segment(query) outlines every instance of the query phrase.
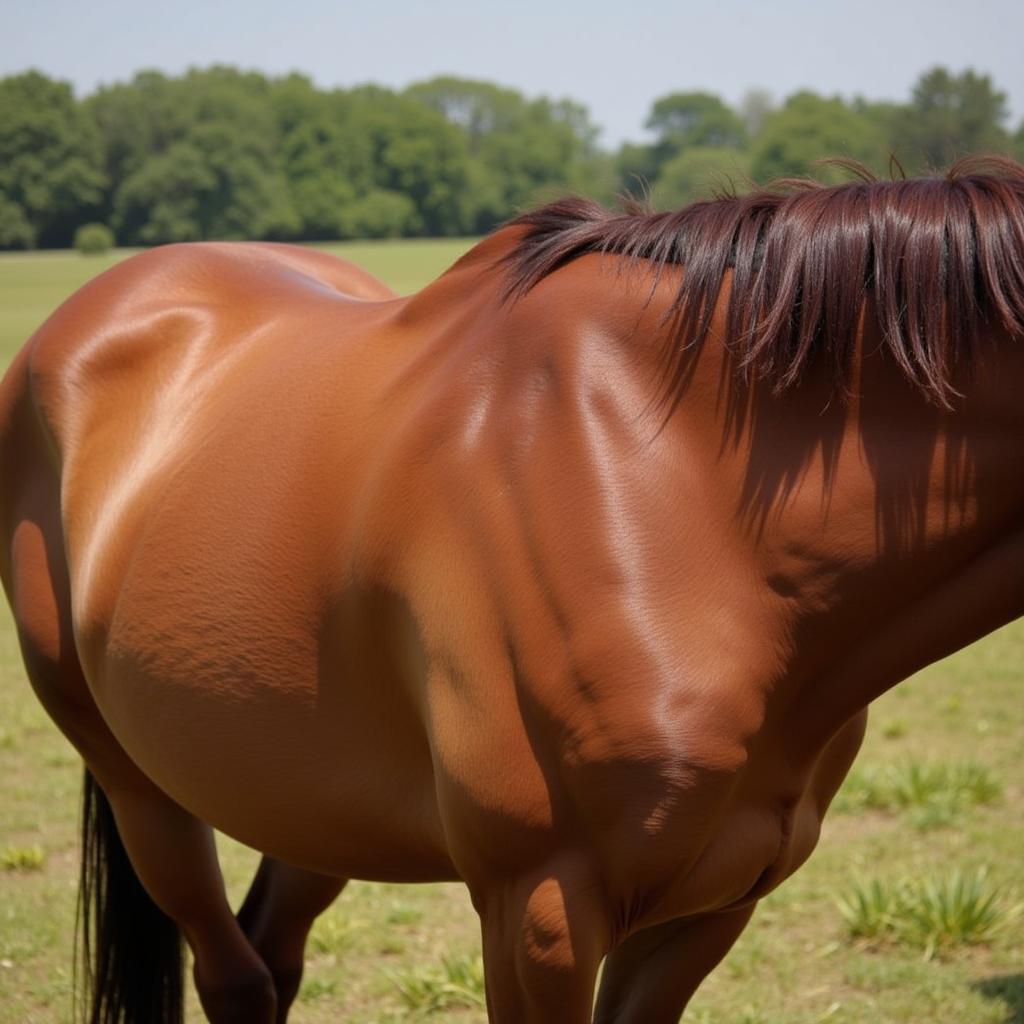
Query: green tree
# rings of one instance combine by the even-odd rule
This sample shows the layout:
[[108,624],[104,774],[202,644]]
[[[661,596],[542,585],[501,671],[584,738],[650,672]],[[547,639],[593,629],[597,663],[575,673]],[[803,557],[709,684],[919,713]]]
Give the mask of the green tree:
[[438,111],[451,123],[463,129],[466,134],[472,152],[479,153],[487,138],[497,133],[515,131],[522,119],[525,101],[519,92],[492,83],[449,76],[441,76],[414,84],[405,90],[406,95]]
[[470,215],[465,196],[471,182],[470,162],[465,134],[442,115],[409,96],[374,86],[365,86],[348,93],[352,102],[350,126],[353,133],[368,143],[373,177],[373,188],[404,195],[412,201],[416,215],[410,223],[410,233],[433,235],[452,235],[467,231]]
[[942,67],[936,67],[924,73],[914,86],[909,106],[905,108],[899,121],[899,132],[903,142],[901,150],[912,167],[943,168],[958,156],[980,152],[1009,152],[1012,141],[1004,126],[1008,115],[1005,93],[995,89],[988,75],[980,75],[969,69],[957,75]]
[[698,92],[673,93],[656,99],[644,127],[656,135],[662,162],[689,147],[743,148],[747,141],[746,127],[741,117],[737,114],[715,94]]
[[444,76],[410,86],[405,94],[439,113],[464,133],[471,162],[469,204],[476,230],[484,230],[520,210],[559,192],[583,190],[600,183],[607,174],[607,164],[598,157],[596,145],[597,131],[584,107],[567,99],[556,101],[543,97],[531,101],[517,91],[486,82]]
[[[659,205],[678,205],[694,195],[694,183],[685,184],[681,180],[672,185],[663,179],[666,167],[690,150],[714,150],[721,154],[730,154],[741,151],[747,144],[747,130],[743,119],[716,95],[704,92],[676,92],[658,98],[653,104],[644,126],[656,136],[651,145],[623,144],[615,159],[619,187],[630,194],[642,193],[653,186],[654,201]],[[673,177],[687,176],[687,166],[706,166],[706,158],[699,155],[691,161],[683,161],[673,173]]]
[[113,223],[123,244],[148,244],[188,239],[281,237],[296,233],[298,224],[276,154],[277,131],[274,111],[269,98],[270,84],[264,76],[216,66],[171,80],[155,72],[143,72],[130,83],[99,91],[88,104],[104,139],[113,187],[109,200]]
[[28,219],[22,206],[0,193],[0,249],[29,249],[35,244],[36,233]]
[[660,172],[660,166],[654,147],[650,145],[624,142],[616,154],[614,164],[619,189],[626,194],[643,197],[650,191]]
[[121,237],[130,244],[151,244],[199,240],[204,237],[201,221],[202,197],[216,189],[216,177],[208,167],[203,154],[188,142],[178,142],[151,158],[119,184],[114,197],[114,219]]
[[361,134],[353,124],[353,99],[342,91],[324,92],[317,90],[306,77],[294,74],[272,84],[271,95],[279,138],[278,149],[282,171],[287,183],[291,205],[297,219],[299,237],[311,239],[337,238],[352,235],[354,220],[346,211],[349,206],[374,187],[373,153],[370,140]]
[[898,159],[904,147],[904,124],[906,105],[890,101],[869,101],[857,96],[850,105],[851,109],[869,122],[886,150],[886,157],[890,154]]
[[84,101],[85,111],[95,124],[102,139],[107,172],[112,193],[129,176],[139,171],[151,156],[164,152],[187,134],[191,113],[182,102],[180,83],[156,71],[140,71],[128,82],[104,87]]
[[344,207],[341,224],[343,233],[347,236],[358,238],[393,238],[416,233],[421,224],[415,205],[407,195],[382,189],[373,189],[356,199],[352,200]]
[[748,139],[753,140],[757,138],[764,126],[766,119],[775,107],[774,99],[769,91],[762,88],[751,88],[744,93],[739,105],[739,112],[745,127]]
[[742,150],[720,147],[689,147],[664,165],[653,189],[654,204],[659,208],[669,209],[712,196],[716,191],[725,190],[745,191],[749,176],[749,157]]
[[[887,140],[883,129],[874,119],[846,104],[839,97],[825,98],[808,91],[801,91],[788,98],[782,108],[768,115],[761,133],[752,151],[751,171],[755,180],[763,182],[779,177],[808,175],[816,162],[829,157],[851,157],[877,169],[888,160]],[[842,179],[842,174],[826,169],[816,171],[817,176],[830,180]]]
[[77,224],[95,218],[102,200],[105,181],[100,140],[94,128],[75,101],[70,85],[32,71],[0,80],[0,246],[15,247],[70,245]]
[[[101,222],[113,226],[122,245],[209,238],[323,238],[478,232],[557,193],[577,191],[608,200],[620,188],[637,193],[653,186],[656,203],[674,207],[707,193],[716,183],[742,185],[746,173],[760,180],[809,172],[814,162],[829,155],[852,156],[881,171],[894,151],[911,172],[968,151],[997,150],[1024,156],[1024,124],[1012,137],[1006,127],[1006,98],[985,75],[934,68],[917,81],[910,104],[829,98],[802,91],[776,110],[765,92],[748,92],[737,112],[713,93],[690,91],[661,96],[652,106],[647,124],[655,139],[651,145],[624,144],[617,153],[601,152],[588,110],[573,101],[532,98],[494,83],[444,76],[397,91],[377,87],[324,91],[298,73],[276,79],[227,67],[210,67],[174,77],[148,70],[77,103],[69,86],[33,72],[0,80],[0,248],[67,245],[83,222]],[[841,174],[818,170],[828,180]]]

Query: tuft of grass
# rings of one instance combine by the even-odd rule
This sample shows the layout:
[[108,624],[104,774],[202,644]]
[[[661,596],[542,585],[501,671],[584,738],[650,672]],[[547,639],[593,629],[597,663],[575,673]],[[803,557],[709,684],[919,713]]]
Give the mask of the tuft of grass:
[[410,926],[419,924],[423,918],[423,911],[417,908],[409,907],[402,905],[396,905],[387,914],[386,920],[387,924]]
[[382,935],[376,945],[376,951],[383,956],[397,956],[403,954],[407,948],[407,943],[400,938],[388,935]]
[[0,850],[0,868],[6,872],[32,872],[41,870],[45,862],[45,854],[42,848],[36,844],[30,847],[8,846]]
[[741,1010],[738,1019],[738,1024],[769,1024],[768,1019],[763,1013],[756,1008],[748,1005]]
[[312,1002],[337,995],[338,983],[334,980],[326,980],[319,978],[311,978],[303,981],[297,998],[304,1003]]
[[486,1004],[482,955],[444,956],[440,967],[413,968],[394,976],[394,982],[402,1001],[409,1010],[421,1014],[428,1015],[458,1008],[483,1008]]
[[853,938],[880,941],[894,931],[898,913],[899,893],[896,888],[884,884],[877,878],[866,884],[856,882],[849,893],[836,899],[837,906],[846,923],[849,935]]
[[356,937],[366,922],[351,919],[338,912],[330,912],[323,915],[316,920],[309,936],[309,948],[317,954],[337,956],[349,951],[356,945]]
[[835,901],[851,937],[879,944],[888,943],[922,949],[928,960],[938,952],[964,946],[988,944],[1009,924],[1021,915],[1022,905],[1009,905],[1003,893],[989,882],[986,868],[970,873],[957,870],[945,878],[932,878],[888,884],[875,879],[868,883],[855,883],[850,891]]
[[924,832],[931,831],[936,829],[953,827],[956,823],[959,806],[948,800],[932,800],[921,806],[908,809],[907,818],[910,824],[919,831]]
[[910,812],[913,824],[923,830],[950,825],[954,822],[956,812],[965,807],[993,804],[1003,796],[1003,786],[987,767],[975,761],[953,763],[908,760],[885,768],[869,768],[851,773],[836,800],[835,809],[840,812],[853,812],[867,809],[891,812]]
[[903,908],[902,928],[912,944],[924,948],[928,959],[937,949],[990,943],[1006,925],[1020,914],[1021,906],[1007,906],[999,889],[989,884],[986,870],[982,868],[971,875],[958,870],[946,879],[926,879],[912,888]]
[[998,803],[1003,798],[1003,786],[984,765],[973,761],[961,762],[954,767],[951,778],[954,789],[964,797],[966,803],[977,805]]
[[907,725],[903,720],[895,719],[886,723],[882,728],[882,734],[884,738],[892,740],[902,738],[906,736],[908,731]]

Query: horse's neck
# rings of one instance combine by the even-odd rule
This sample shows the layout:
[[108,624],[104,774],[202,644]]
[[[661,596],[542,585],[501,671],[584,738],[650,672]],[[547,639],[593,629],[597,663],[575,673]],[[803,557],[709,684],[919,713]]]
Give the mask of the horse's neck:
[[[915,670],[958,649],[1024,612],[1024,344],[1005,337],[983,348],[974,376],[963,380],[964,396],[953,413],[939,411],[906,381],[870,329],[859,345],[849,401],[837,393],[826,366],[813,370],[801,384],[776,398],[768,385],[743,386],[723,341],[724,321],[720,304],[713,331],[701,349],[690,355],[673,396],[674,411],[650,450],[661,449],[674,480],[659,472],[657,487],[679,522],[672,542],[651,541],[672,585],[700,578],[681,605],[690,618],[706,616],[708,647],[729,646],[729,661],[778,697],[778,707],[795,701],[825,733]],[[641,375],[654,382],[663,336],[653,344]],[[659,323],[657,298],[643,317]],[[623,347],[645,344],[635,335],[621,339]],[[670,510],[655,531],[670,532]],[[718,671],[708,661],[697,672]]]
[[734,461],[738,513],[765,596],[777,607],[777,627],[791,639],[790,678],[799,684],[801,705],[827,729],[917,669],[955,651],[1024,612],[1024,414],[1018,396],[1024,384],[1024,350],[1007,338],[986,351],[954,412],[944,413],[927,403],[868,338],[850,403],[825,402],[829,382],[810,379],[798,391],[776,400],[762,393],[751,394]]

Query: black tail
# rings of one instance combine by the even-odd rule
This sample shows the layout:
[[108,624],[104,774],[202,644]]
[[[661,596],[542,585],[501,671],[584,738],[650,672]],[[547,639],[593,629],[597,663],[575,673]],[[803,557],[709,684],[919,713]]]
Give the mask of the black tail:
[[77,931],[85,977],[84,1018],[89,1024],[180,1024],[183,1020],[183,966],[181,937],[177,925],[159,909],[142,886],[126,854],[107,798],[87,768],[84,777],[82,812],[82,854],[78,906]]

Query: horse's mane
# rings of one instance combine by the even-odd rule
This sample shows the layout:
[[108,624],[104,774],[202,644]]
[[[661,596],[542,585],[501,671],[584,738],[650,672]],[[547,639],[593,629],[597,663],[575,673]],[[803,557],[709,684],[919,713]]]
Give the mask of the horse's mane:
[[741,196],[730,192],[673,212],[657,213],[631,200],[620,214],[578,197],[560,200],[511,221],[528,229],[507,258],[509,296],[520,296],[561,266],[588,252],[611,253],[651,264],[656,278],[668,264],[685,267],[667,317],[672,326],[666,362],[670,395],[679,393],[689,351],[705,339],[724,276],[732,269],[725,335],[740,368],[750,377],[767,380],[779,391],[795,383],[813,358],[829,358],[839,386],[846,390],[859,317],[868,293],[873,297],[884,343],[906,375],[932,400],[947,407],[957,393],[952,378],[957,365],[970,365],[982,329],[1000,324],[1013,335],[1024,334],[1024,165],[1000,156],[962,158],[942,178],[879,180],[856,161],[835,161],[856,179],[833,187],[802,179],[785,179]]

